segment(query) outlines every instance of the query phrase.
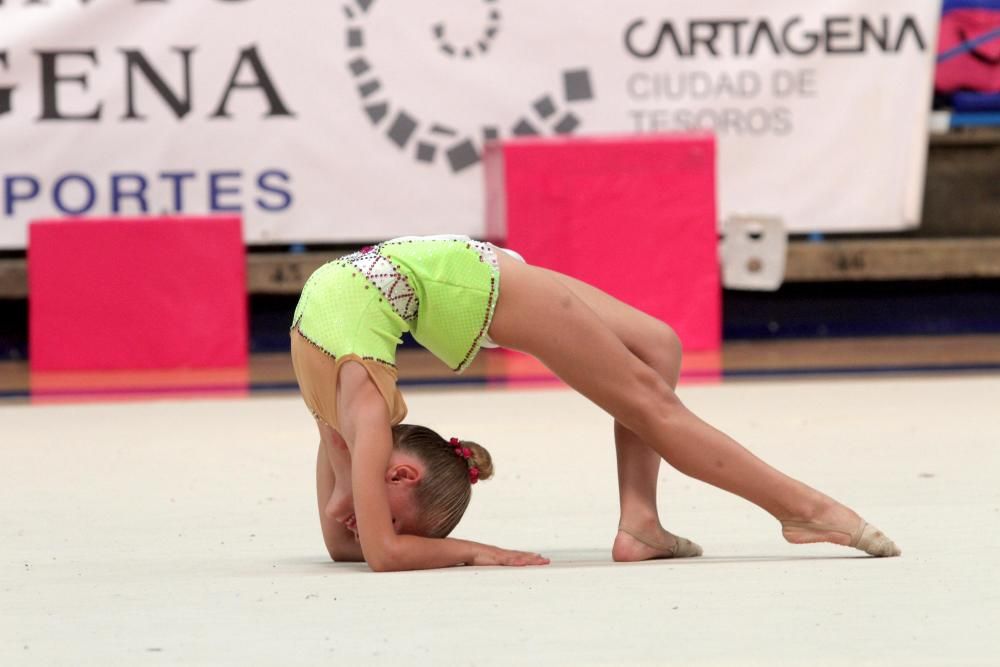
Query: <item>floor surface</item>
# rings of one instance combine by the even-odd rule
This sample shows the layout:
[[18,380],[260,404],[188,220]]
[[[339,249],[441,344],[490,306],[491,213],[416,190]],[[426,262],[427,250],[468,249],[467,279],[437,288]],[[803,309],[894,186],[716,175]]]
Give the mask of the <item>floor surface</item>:
[[610,421],[601,411],[570,391],[549,386],[523,389],[443,388],[409,390],[410,420],[487,444],[496,459],[497,478],[476,486],[472,506],[455,535],[508,547],[538,550],[553,558],[550,566],[535,568],[468,568],[374,575],[362,564],[335,564],[325,554],[316,516],[314,477],[316,437],[306,410],[295,396],[0,406],[0,664],[7,665],[836,665],[996,665],[1000,650],[1000,578],[995,559],[1000,550],[1000,422],[1000,374],[953,377],[747,381],[682,386],[681,396],[691,408],[774,465],[847,503],[892,536],[905,551],[901,558],[877,559],[834,545],[793,546],[782,541],[777,522],[747,502],[662,467],[660,504],[666,527],[703,544],[703,558],[622,565],[609,559],[618,514]]

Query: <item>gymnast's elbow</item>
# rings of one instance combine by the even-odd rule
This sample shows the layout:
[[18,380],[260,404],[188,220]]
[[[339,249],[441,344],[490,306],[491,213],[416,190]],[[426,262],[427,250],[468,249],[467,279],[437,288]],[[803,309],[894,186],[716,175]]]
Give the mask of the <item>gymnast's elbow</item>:
[[328,548],[328,552],[331,559],[335,562],[362,562],[364,559],[357,549],[341,548],[335,547],[333,548]]
[[370,568],[373,572],[383,573],[384,572],[396,572],[410,569],[405,564],[403,560],[386,554],[381,554],[377,556],[368,558],[367,561]]
[[390,559],[371,559],[367,562],[372,571],[377,573],[396,572],[402,571],[406,569],[401,564]]
[[361,562],[365,560],[359,543],[355,540],[344,537],[328,531],[324,533],[324,544],[329,555],[332,561],[337,562]]
[[407,565],[406,560],[393,544],[386,543],[379,545],[379,548],[374,549],[370,549],[370,553],[366,552],[367,556],[366,560],[370,568],[374,572],[394,572],[412,569]]

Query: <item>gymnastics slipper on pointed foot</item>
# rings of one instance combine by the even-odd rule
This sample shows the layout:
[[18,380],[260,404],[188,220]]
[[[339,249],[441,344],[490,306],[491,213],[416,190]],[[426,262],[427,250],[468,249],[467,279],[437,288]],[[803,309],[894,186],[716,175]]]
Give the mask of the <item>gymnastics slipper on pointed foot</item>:
[[862,528],[857,538],[853,540],[851,546],[861,550],[873,556],[880,557],[895,557],[901,555],[901,549],[887,536],[875,527],[866,522],[862,522]]
[[624,527],[619,526],[618,530],[625,533],[641,543],[655,550],[663,552],[663,555],[656,557],[664,559],[698,557],[703,554],[702,548],[697,544],[690,540],[673,534],[668,531],[664,531],[668,535],[674,538],[674,543],[670,544],[664,541],[650,540]]
[[893,557],[901,555],[901,549],[887,536],[875,527],[862,520],[858,528],[852,533],[830,525],[796,521],[781,521],[782,528],[799,528],[817,532],[834,532],[849,535],[851,540],[848,546],[858,549],[876,557]]

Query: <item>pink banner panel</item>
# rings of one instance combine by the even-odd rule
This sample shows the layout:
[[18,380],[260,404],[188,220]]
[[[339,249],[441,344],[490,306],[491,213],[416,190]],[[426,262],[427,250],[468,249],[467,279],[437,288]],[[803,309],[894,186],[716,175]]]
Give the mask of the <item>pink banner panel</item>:
[[721,293],[717,245],[715,141],[708,135],[661,135],[653,137],[578,139],[523,139],[490,146],[485,157],[489,233],[523,254],[528,262],[575,276],[672,325],[688,350],[715,350],[721,346]]
[[239,217],[169,218],[138,218],[41,220],[30,224],[28,259],[29,285],[29,348],[32,371],[68,371],[142,369],[223,368],[246,366],[248,359],[248,336],[245,253]]

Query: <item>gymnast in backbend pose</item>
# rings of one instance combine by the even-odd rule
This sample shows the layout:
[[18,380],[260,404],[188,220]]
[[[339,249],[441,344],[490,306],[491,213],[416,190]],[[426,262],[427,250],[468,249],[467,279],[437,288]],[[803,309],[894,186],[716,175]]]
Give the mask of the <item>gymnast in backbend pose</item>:
[[448,537],[468,505],[473,484],[492,475],[491,457],[478,443],[443,437],[424,427],[401,424],[407,409],[396,385],[395,352],[404,331],[458,372],[466,368],[482,346],[497,345],[534,355],[565,382],[613,416],[621,516],[611,553],[616,562],[702,555],[701,547],[664,529],[658,517],[656,495],[660,458],[688,475],[738,495],[761,507],[780,522],[785,540],[794,543],[828,542],[854,547],[875,556],[899,556],[899,547],[848,507],[773,468],[689,411],[675,394],[682,346],[672,328],[588,285],[567,276],[523,263],[516,254],[463,236],[398,238],[327,263],[306,282],[292,322],[292,357],[300,390],[321,431],[316,473],[323,538],[334,561],[366,561],[374,571],[433,568],[457,565],[540,565],[549,562],[541,556]]

